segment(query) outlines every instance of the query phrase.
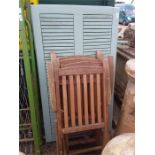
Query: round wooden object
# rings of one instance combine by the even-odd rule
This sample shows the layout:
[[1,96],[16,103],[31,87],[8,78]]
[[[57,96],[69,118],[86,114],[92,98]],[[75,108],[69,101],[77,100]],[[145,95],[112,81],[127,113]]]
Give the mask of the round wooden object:
[[108,142],[103,151],[101,155],[135,155],[135,134],[133,133],[125,133],[127,134],[123,134],[115,137],[110,141]]
[[118,135],[124,133],[131,133],[135,132],[135,61],[136,60],[132,59],[128,61],[127,62],[125,68],[126,72],[128,76],[128,81],[122,105],[120,114],[120,118],[119,118],[117,126],[115,135]]

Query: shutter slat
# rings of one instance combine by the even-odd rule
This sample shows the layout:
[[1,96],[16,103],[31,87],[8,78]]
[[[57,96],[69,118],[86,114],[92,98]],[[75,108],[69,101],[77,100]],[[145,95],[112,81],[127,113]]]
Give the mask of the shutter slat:
[[84,37],[87,36],[97,36],[95,37],[100,36],[102,36],[102,38],[107,35],[111,35],[113,33],[105,31],[103,34],[103,32],[101,33],[97,32],[93,33],[91,32],[84,33]]
[[73,22],[67,22],[63,21],[65,22],[61,21],[63,22],[41,22],[41,26],[44,25],[55,25],[53,26],[60,25],[65,25],[63,26],[68,25],[73,26]]
[[87,29],[101,29],[112,28],[112,25],[93,25],[95,26],[91,25],[84,25],[84,27],[82,28]]
[[112,22],[112,19],[106,18],[108,19],[102,18],[94,18],[88,19],[90,18],[84,18],[84,21],[87,22],[91,21],[92,22]]
[[109,26],[107,25],[111,26],[112,24],[112,22],[97,22],[91,21],[93,22],[84,22],[84,25],[90,26],[88,25],[92,26],[96,26],[96,25],[100,26],[104,25]]
[[94,44],[92,43],[98,43],[111,42],[111,39],[106,39],[102,38],[104,39],[98,39],[88,40],[84,40],[84,42],[85,46],[88,42],[88,45],[90,43]]
[[59,26],[51,25],[44,25],[40,27],[43,29],[72,29],[73,27],[74,26],[62,25],[57,25]]
[[92,40],[103,39],[110,39],[111,38],[111,34],[108,35],[107,33],[106,35],[102,36],[104,35],[99,36],[98,34],[98,36],[94,35],[90,35],[86,36],[85,34],[84,38],[84,41]]
[[85,29],[83,30],[85,34],[86,33],[102,33],[106,32],[107,33],[111,33],[111,28],[109,29]]
[[50,51],[57,50],[65,50],[63,49],[68,50],[74,50],[74,47],[44,47],[44,50],[52,50]]
[[72,40],[58,40],[60,41],[56,40],[43,40],[43,43],[46,44],[53,44],[54,43],[58,44],[62,43],[60,44],[65,43],[65,44],[69,43],[73,44],[75,42]]
[[99,19],[102,18],[109,18],[107,19],[112,18],[112,15],[100,14],[84,14],[84,17],[82,18],[86,19],[99,18]]
[[95,45],[91,46],[84,46],[84,50],[88,49],[86,50],[93,49],[102,49],[109,48],[109,50],[111,46],[109,45],[100,45],[94,46]]
[[[91,49],[87,50],[84,50],[84,55],[88,55],[86,54],[91,55],[93,54],[94,56],[96,53],[96,51],[97,49]],[[99,50],[105,51],[104,52],[104,54],[110,54],[111,50],[109,49],[98,49]]]
[[57,47],[74,47],[74,43],[53,43],[51,44],[47,43],[49,44],[44,43],[44,47],[54,47],[52,48]]
[[[63,51],[62,53],[62,49],[56,49],[58,50],[54,52],[57,54],[66,53],[73,53],[74,55],[73,50],[74,49],[69,50],[67,49],[63,49]],[[44,50],[44,54],[49,53],[51,53],[51,50]]]
[[45,37],[43,36],[52,37],[63,37],[63,36],[67,37],[74,36],[74,33],[62,33],[64,34],[60,33],[56,33],[55,32],[51,33],[46,34],[48,33],[42,33],[43,38]]
[[73,29],[42,29],[42,33],[58,33],[56,32],[61,33],[73,33]]
[[41,13],[40,16],[41,19],[42,17],[45,18],[63,18],[68,19],[69,18],[73,18],[73,14],[62,14],[48,13]]
[[43,22],[73,22],[73,18],[40,18],[40,21]]
[[[65,35],[64,33],[64,36],[57,35],[56,37],[56,35],[52,36],[54,35],[48,35],[50,36],[45,35],[43,36],[43,40],[73,40],[74,38],[74,36],[72,35]],[[61,35],[62,35],[62,34],[61,33]]]

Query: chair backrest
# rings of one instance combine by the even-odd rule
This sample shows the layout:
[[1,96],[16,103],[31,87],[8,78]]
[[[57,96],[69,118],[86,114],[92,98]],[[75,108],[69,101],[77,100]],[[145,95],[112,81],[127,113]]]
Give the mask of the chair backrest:
[[104,126],[108,126],[108,111],[107,107],[109,94],[108,93],[108,83],[110,83],[109,72],[108,65],[108,61],[104,64],[103,59],[99,60],[95,58],[90,58],[82,56],[80,57],[71,57],[67,58],[59,59],[55,57],[52,62],[53,64],[49,64],[49,69],[52,69],[52,65],[54,69],[54,76],[49,76],[54,79],[55,83],[55,96],[55,101],[57,112],[61,118],[61,125],[64,133],[68,133],[80,131],[97,128],[101,128]]

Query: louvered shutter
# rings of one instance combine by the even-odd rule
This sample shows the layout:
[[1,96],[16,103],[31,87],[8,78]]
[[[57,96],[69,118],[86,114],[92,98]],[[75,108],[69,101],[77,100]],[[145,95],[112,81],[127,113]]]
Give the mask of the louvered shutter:
[[[96,50],[99,49],[103,50],[105,54],[113,55],[115,61],[116,49],[117,35],[118,13],[117,9],[112,7],[98,6],[85,6],[63,5],[32,5],[32,19],[36,51],[38,68],[41,94],[43,114],[45,133],[46,140],[47,142],[55,140],[55,130],[54,121],[55,115],[50,109],[49,92],[48,88],[47,69],[47,64],[50,60],[50,52],[54,50],[59,57],[73,55],[77,55],[81,54],[88,55],[95,55]],[[112,115],[112,103],[110,110]]]
[[97,49],[102,49],[106,55],[111,53],[111,48],[112,30],[112,15],[96,14],[94,15],[83,15],[83,49],[84,55],[94,55]]

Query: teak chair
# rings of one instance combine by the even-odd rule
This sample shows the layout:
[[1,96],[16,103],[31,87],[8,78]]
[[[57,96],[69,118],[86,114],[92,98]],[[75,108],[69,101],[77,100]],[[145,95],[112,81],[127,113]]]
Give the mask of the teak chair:
[[[72,154],[80,154],[88,152],[97,150],[101,150],[106,143],[107,143],[109,139],[108,108],[109,99],[111,94],[111,82],[112,72],[109,68],[112,68],[112,59],[109,57],[105,57],[98,51],[96,58],[85,56],[74,56],[61,58],[57,58],[53,52],[51,61],[48,65],[48,70],[50,93],[53,105],[52,107],[56,114],[56,121],[55,119],[57,136],[56,140],[57,146],[57,155]],[[69,138],[70,135],[76,135],[84,133],[90,134],[91,130],[97,133],[95,139],[96,137],[96,142],[98,145],[91,146],[87,148],[71,151],[70,151],[69,147],[70,143]],[[102,137],[103,134],[103,142],[97,143],[98,139],[97,138]]]

